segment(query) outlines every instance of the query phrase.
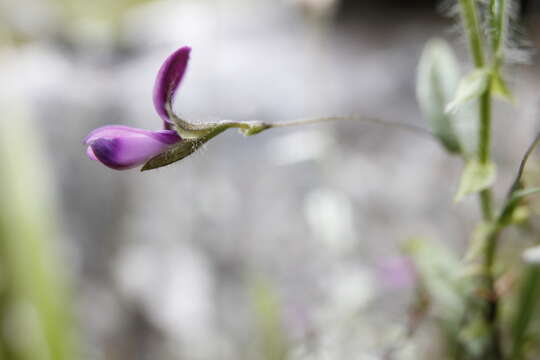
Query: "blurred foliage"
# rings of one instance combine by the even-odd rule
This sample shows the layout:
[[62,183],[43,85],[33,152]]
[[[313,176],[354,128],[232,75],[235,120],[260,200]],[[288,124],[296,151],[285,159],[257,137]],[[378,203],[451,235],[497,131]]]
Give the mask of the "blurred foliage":
[[58,234],[56,227],[55,205],[53,200],[49,166],[40,143],[39,135],[35,130],[25,105],[14,96],[3,95],[0,99],[0,109],[3,115],[0,121],[0,162],[2,166],[0,173],[0,329],[0,358],[12,360],[73,360],[78,358],[75,342],[74,324],[65,285],[65,270],[60,265],[57,249]]
[[282,307],[275,289],[270,283],[263,278],[259,277],[253,281],[252,292],[252,299],[258,333],[259,351],[263,360],[281,360],[286,358],[288,347],[283,325],[282,322]]

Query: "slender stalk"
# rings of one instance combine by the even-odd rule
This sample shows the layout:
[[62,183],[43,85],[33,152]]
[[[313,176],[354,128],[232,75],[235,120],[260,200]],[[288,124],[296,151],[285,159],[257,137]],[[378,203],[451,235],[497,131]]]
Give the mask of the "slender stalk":
[[[428,130],[418,126],[402,123],[383,120],[378,118],[365,117],[354,115],[349,116],[337,116],[297,119],[271,123],[259,121],[245,121],[223,120],[217,123],[204,124],[205,129],[219,126],[223,126],[227,128],[238,128],[246,135],[254,135],[259,133],[268,129],[286,127],[300,126],[338,121],[352,121],[375,124],[379,125],[403,130],[415,133],[419,135],[433,139],[438,141],[436,136]],[[201,127],[198,125],[190,124],[190,128]]]
[[490,88],[491,84],[491,80],[488,81],[487,89],[481,97],[479,104],[480,120],[478,152],[479,154],[479,159],[481,163],[486,163],[490,161],[491,143],[491,93]]
[[433,138],[433,134],[429,130],[413,125],[402,123],[388,121],[377,118],[362,117],[353,115],[351,116],[337,116],[317,118],[310,118],[293,120],[273,123],[265,123],[269,128],[273,128],[295,126],[305,125],[337,121],[354,121],[377,124],[384,126],[397,128]]
[[517,308],[517,315],[512,326],[513,343],[511,357],[512,360],[518,360],[523,359],[523,348],[525,343],[527,330],[536,311],[538,298],[540,291],[540,267],[536,264],[532,264],[527,267],[520,292],[519,301]]
[[507,18],[506,14],[508,5],[507,4],[507,0],[490,0],[489,6],[491,21],[490,25],[491,25],[492,40],[491,42],[493,55],[495,56],[495,67],[496,71],[502,64],[503,60],[503,49],[505,34],[507,30]]
[[[479,136],[478,147],[478,153],[479,161],[485,164],[489,162],[491,157],[491,98],[490,83],[488,83],[487,89],[480,99],[479,104],[479,120],[480,124],[478,136]],[[491,222],[494,216],[493,211],[492,196],[492,192],[490,188],[480,191],[479,199],[484,221]]]
[[[485,355],[492,360],[498,360],[503,358],[498,327],[498,302],[495,285],[494,265],[497,251],[499,227],[488,234],[483,263],[485,276],[485,287],[487,291],[487,298],[484,316],[489,332],[489,346]],[[459,0],[462,11],[462,15],[469,41],[472,57],[476,68],[483,68],[485,64],[485,58],[481,32],[475,0]],[[486,91],[480,96],[478,109],[479,113],[478,152],[478,160],[483,164],[489,163],[491,156],[491,76]],[[487,188],[478,195],[484,221],[491,224],[494,219],[491,188]]]
[[496,229],[487,239],[484,261],[484,265],[486,278],[486,287],[488,292],[487,301],[485,312],[485,319],[489,327],[490,332],[489,336],[490,346],[488,356],[489,354],[489,359],[501,359],[503,358],[500,335],[498,327],[498,297],[495,286],[494,266],[498,244],[498,237],[501,229]]
[[482,43],[481,33],[475,2],[474,0],[459,0],[462,11],[462,15],[469,42],[470,48],[475,66],[478,68],[483,67],[485,63],[484,56],[484,51]]

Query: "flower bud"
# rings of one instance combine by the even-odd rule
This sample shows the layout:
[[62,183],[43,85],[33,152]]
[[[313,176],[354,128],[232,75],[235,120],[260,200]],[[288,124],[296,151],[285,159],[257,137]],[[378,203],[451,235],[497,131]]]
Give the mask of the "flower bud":
[[120,170],[129,169],[144,164],[150,159],[166,151],[174,144],[178,143],[182,140],[174,130],[168,130],[152,131],[125,126],[117,125],[109,125],[94,130],[85,138],[84,143],[88,145],[87,152],[88,157],[94,160],[99,161],[108,167],[113,169]]

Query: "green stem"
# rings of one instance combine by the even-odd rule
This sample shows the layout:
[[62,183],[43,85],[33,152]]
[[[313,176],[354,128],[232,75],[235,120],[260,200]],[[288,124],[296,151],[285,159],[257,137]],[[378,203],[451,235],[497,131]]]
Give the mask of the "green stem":
[[246,135],[254,135],[268,129],[286,127],[290,127],[308,125],[338,121],[353,121],[365,123],[369,123],[403,130],[415,133],[419,135],[433,139],[438,141],[436,136],[428,130],[418,126],[402,123],[383,120],[378,118],[365,117],[354,115],[349,116],[337,116],[297,119],[271,123],[259,121],[243,121],[223,120],[218,123],[210,124],[210,126],[222,125],[228,128],[238,128]]
[[494,266],[498,242],[498,237],[502,228],[497,227],[497,228],[493,230],[487,239],[484,263],[486,278],[487,298],[487,302],[485,312],[485,318],[490,330],[489,340],[490,342],[489,355],[489,359],[502,359],[502,353],[500,341],[500,336],[497,321],[498,323],[498,298],[495,286]]
[[481,97],[479,104],[480,121],[478,150],[479,156],[479,161],[484,164],[490,161],[491,145],[491,93],[490,89],[491,85],[491,76],[488,80],[487,89]]
[[413,125],[402,123],[388,121],[377,118],[363,117],[353,115],[349,116],[337,116],[317,118],[310,118],[293,120],[273,123],[265,123],[270,128],[296,126],[337,121],[354,121],[377,124],[384,126],[398,128],[433,138],[433,134],[429,130]]
[[[484,256],[485,287],[487,292],[487,299],[484,314],[485,320],[489,330],[489,346],[486,355],[488,359],[498,360],[503,358],[502,350],[500,346],[500,337],[498,329],[498,301],[495,286],[494,266],[498,244],[499,227],[495,227],[488,236]],[[475,67],[479,69],[485,67],[485,58],[481,31],[476,6],[474,0],[459,0],[462,11],[462,15],[469,41],[470,48]],[[491,76],[486,91],[481,95],[478,108],[479,114],[478,151],[478,160],[484,164],[489,163],[491,156]],[[494,219],[491,188],[487,188],[478,195],[484,221],[491,224]]]
[[527,265],[520,293],[516,316],[512,327],[513,343],[511,360],[519,360],[523,358],[523,347],[525,343],[527,330],[536,310],[538,298],[540,291],[540,269],[537,264]]
[[483,67],[485,62],[484,57],[484,52],[481,37],[481,32],[478,19],[475,2],[474,0],[459,0],[462,11],[462,15],[466,30],[473,59],[476,67],[479,68]]
[[503,58],[503,48],[505,35],[507,24],[507,5],[506,0],[490,0],[489,7],[490,11],[491,27],[491,33],[493,34],[492,41],[492,50],[495,57],[495,67],[497,70],[501,64],[502,66]]
[[488,223],[492,221],[494,216],[492,201],[492,193],[491,189],[485,189],[480,192],[479,197],[479,198],[481,209],[482,214],[484,222]]
[[[478,137],[479,135],[478,144],[478,153],[479,161],[484,164],[489,163],[491,156],[491,97],[490,84],[491,80],[488,80],[487,89],[481,97],[479,103],[479,121],[480,123]],[[493,216],[492,193],[490,188],[480,191],[480,195],[479,197],[484,221],[489,222],[493,221]]]

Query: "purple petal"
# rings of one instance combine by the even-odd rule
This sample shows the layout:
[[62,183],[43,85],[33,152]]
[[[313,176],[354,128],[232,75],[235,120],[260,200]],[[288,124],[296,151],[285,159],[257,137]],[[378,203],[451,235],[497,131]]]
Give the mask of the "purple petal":
[[84,144],[89,144],[95,140],[101,138],[107,138],[111,139],[116,137],[135,136],[139,135],[144,136],[149,136],[155,138],[156,140],[170,145],[177,142],[181,139],[176,132],[172,130],[165,130],[153,131],[121,125],[108,125],[92,130],[84,140]]
[[168,149],[170,145],[182,140],[174,130],[168,130],[152,131],[124,126],[118,125],[109,125],[93,130],[84,140],[85,144],[89,145],[87,152],[88,157],[101,162],[108,167],[119,170],[132,168],[143,164],[150,159]]
[[172,103],[177,89],[185,73],[189,59],[191,48],[186,46],[177,50],[167,58],[161,67],[156,78],[153,95],[153,99],[155,108],[160,117],[164,120],[165,128],[169,130],[171,122],[165,106],[168,104],[172,110]]

